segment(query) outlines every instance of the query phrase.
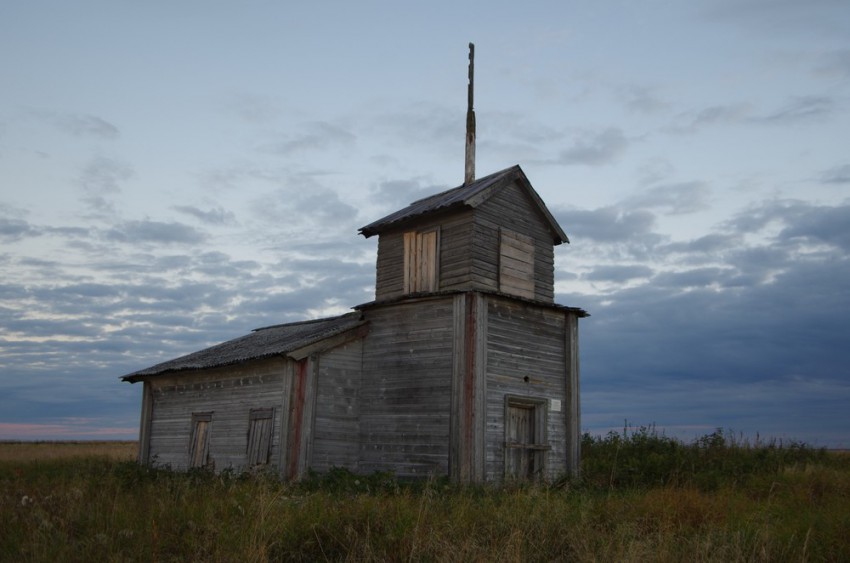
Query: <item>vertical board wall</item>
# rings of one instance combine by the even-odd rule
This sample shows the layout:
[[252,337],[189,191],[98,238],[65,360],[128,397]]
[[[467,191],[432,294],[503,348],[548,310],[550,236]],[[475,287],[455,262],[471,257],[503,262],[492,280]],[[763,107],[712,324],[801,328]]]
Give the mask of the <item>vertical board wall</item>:
[[[486,463],[488,481],[500,482],[504,476],[505,410],[505,395],[546,400],[548,412],[547,435],[551,448],[547,456],[547,468],[545,478],[554,478],[567,471],[566,432],[568,370],[566,352],[566,314],[561,310],[535,306],[527,303],[501,298],[490,298],[488,308],[487,380]],[[558,401],[559,410],[551,408],[552,400]]]
[[365,473],[377,471],[393,471],[400,477],[419,477],[434,474],[444,475],[448,473],[453,335],[453,297],[436,297],[416,300],[400,304],[373,307],[363,310],[370,323],[370,332],[364,343],[362,384],[360,398],[361,425],[360,430],[361,447],[360,470]]

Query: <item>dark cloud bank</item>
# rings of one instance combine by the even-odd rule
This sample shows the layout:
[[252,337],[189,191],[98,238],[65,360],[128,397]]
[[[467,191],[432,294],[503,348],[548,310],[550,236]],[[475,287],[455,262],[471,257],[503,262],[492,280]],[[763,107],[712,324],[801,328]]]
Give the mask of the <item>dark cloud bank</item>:
[[[747,434],[802,440],[819,445],[849,447],[850,333],[846,312],[850,311],[850,205],[820,206],[798,201],[769,201],[745,210],[706,236],[674,242],[654,230],[660,213],[677,214],[701,208],[707,196],[701,183],[685,183],[647,189],[645,197],[594,210],[552,209],[573,243],[558,250],[559,303],[586,308],[592,315],[581,328],[583,427],[594,434],[622,427],[623,423],[656,424],[668,434],[688,439],[720,427]],[[9,239],[62,237],[88,251],[93,275],[72,275],[64,263],[0,255],[6,271],[27,270],[27,283],[12,278],[0,282],[0,323],[5,327],[3,387],[0,404],[1,422],[65,424],[89,415],[94,429],[69,437],[92,437],[106,425],[119,429],[109,436],[133,438],[138,424],[139,388],[118,382],[119,375],[244,334],[254,328],[316,316],[334,305],[346,308],[373,299],[375,247],[355,234],[351,208],[338,201],[338,226],[327,239],[305,240],[279,233],[277,262],[246,260],[208,246],[204,233],[181,223],[146,220],[117,222],[111,229],[92,229],[71,233],[8,220],[2,234]],[[220,211],[178,210],[210,225],[233,219]]]
[[822,446],[850,446],[850,416],[846,407],[850,398],[850,290],[846,281],[850,279],[850,206],[822,207],[795,201],[766,202],[725,223],[717,233],[684,243],[670,243],[652,235],[652,214],[645,210],[562,211],[557,219],[576,233],[574,245],[586,245],[579,253],[626,263],[598,265],[576,277],[585,281],[609,281],[614,288],[594,295],[558,294],[560,302],[587,308],[594,315],[583,323],[582,333],[583,425],[595,433],[622,428],[626,419],[631,424],[656,424],[669,434],[688,439],[719,427],[746,435],[801,440]]

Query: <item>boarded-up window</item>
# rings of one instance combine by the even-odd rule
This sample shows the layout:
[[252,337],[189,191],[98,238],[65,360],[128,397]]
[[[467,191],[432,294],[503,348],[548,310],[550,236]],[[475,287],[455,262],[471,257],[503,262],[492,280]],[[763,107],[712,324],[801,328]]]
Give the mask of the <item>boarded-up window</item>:
[[404,293],[431,292],[437,290],[439,233],[438,228],[420,232],[412,231],[404,233]]
[[249,466],[263,465],[268,464],[272,440],[274,412],[274,408],[264,408],[260,409],[251,409],[249,416],[249,424],[247,454],[247,462]]
[[500,234],[499,288],[501,292],[531,299],[535,298],[534,269],[534,242],[531,237],[518,233],[503,229]]
[[529,479],[544,476],[547,452],[551,448],[547,442],[547,418],[546,401],[542,399],[512,396],[505,396],[505,479]]
[[206,412],[202,413],[193,413],[192,418],[192,432],[189,451],[189,464],[190,468],[199,468],[206,467],[208,462],[209,448],[209,439],[212,416],[212,412]]

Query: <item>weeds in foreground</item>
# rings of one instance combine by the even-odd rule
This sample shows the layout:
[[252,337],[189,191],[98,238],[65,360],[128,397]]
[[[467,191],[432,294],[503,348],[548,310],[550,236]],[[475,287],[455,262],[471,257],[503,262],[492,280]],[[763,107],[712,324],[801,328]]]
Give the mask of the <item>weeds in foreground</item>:
[[676,444],[648,429],[631,434],[585,439],[584,478],[546,486],[460,488],[440,479],[411,483],[398,481],[389,474],[362,476],[338,469],[297,484],[281,482],[272,476],[201,472],[177,473],[99,457],[0,463],[0,561],[190,561],[383,561],[408,560],[551,561],[721,561],[850,560],[850,457],[796,446],[783,452],[761,452],[713,435],[689,445]]
[[626,426],[622,433],[611,432],[606,437],[595,437],[585,433],[582,438],[582,477],[585,482],[596,487],[618,488],[625,487],[692,486],[702,489],[715,489],[726,486],[746,485],[768,476],[775,475],[790,468],[804,468],[809,465],[829,465],[833,460],[840,464],[841,456],[830,456],[826,450],[811,448],[800,442],[792,441],[785,443],[774,441],[752,443],[719,429],[687,444],[658,432],[654,426],[642,426],[630,432]]

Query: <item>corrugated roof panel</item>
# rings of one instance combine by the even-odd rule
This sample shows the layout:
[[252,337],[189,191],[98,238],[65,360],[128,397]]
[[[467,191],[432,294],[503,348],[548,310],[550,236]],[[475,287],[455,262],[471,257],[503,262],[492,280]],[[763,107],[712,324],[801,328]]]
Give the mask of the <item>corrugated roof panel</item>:
[[451,208],[460,205],[468,205],[471,199],[494,184],[512,174],[521,173],[520,166],[516,165],[479,179],[468,185],[463,185],[416,201],[404,208],[382,218],[360,229],[359,233],[369,237],[395,224],[399,224],[411,219],[430,213]]
[[144,376],[158,375],[167,372],[204,369],[240,363],[246,361],[284,354],[349,330],[365,323],[360,312],[352,312],[342,316],[273,326],[256,329],[250,334],[123,376],[124,381],[136,381]]

